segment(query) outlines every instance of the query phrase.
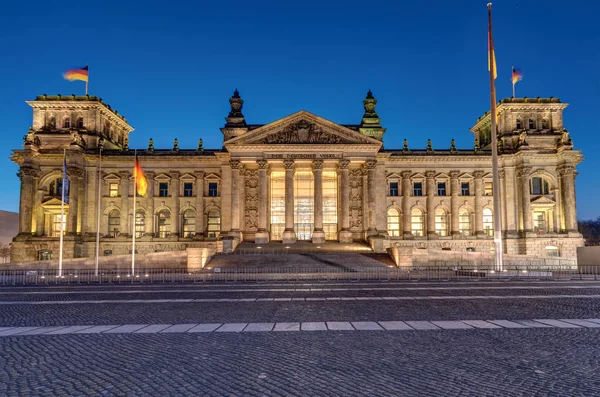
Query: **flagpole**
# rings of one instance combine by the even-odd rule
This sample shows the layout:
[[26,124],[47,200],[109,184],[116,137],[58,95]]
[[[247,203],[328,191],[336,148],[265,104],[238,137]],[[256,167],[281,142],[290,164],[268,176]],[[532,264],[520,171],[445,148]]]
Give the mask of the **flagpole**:
[[86,81],[86,96],[88,95],[88,91],[89,75],[89,66],[87,63],[86,65],[88,68],[88,77]]
[[99,155],[98,176],[97,199],[97,216],[96,247],[95,272],[95,276],[98,277],[99,269],[99,249],[100,231],[100,227],[101,195],[101,174],[102,176],[101,167],[101,157],[102,147],[100,144],[99,149]]
[[135,248],[136,232],[135,228],[136,224],[136,211],[137,179],[136,165],[137,159],[137,150],[135,150],[134,163],[134,199],[133,208],[132,243],[132,261],[131,265],[132,273],[132,277],[134,276],[135,266]]
[[492,11],[491,9],[492,3],[488,3],[489,41],[489,56],[492,67],[490,67],[490,101],[492,149],[492,163],[493,185],[494,227],[495,261],[495,271],[503,271],[503,249],[501,229],[501,214],[499,190],[500,185],[498,171],[498,163],[497,124],[496,120],[497,114],[496,103],[495,74],[496,67],[494,49],[492,34]]
[[63,254],[63,241],[65,217],[64,214],[65,189],[65,175],[66,169],[65,171],[66,155],[66,149],[63,149],[63,169],[61,193],[61,221],[59,241],[59,253],[58,276],[62,278]]
[[515,87],[514,74],[515,70],[513,65],[512,68],[511,74],[512,90],[512,97],[515,98]]

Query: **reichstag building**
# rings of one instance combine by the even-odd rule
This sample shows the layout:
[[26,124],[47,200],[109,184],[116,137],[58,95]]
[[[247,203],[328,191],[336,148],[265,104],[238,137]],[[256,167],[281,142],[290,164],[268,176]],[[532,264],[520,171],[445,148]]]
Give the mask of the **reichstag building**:
[[[14,150],[11,159],[20,166],[20,206],[19,233],[13,241],[13,262],[58,258],[60,226],[64,227],[64,258],[95,257],[96,233],[100,230],[100,255],[130,254],[135,232],[137,253],[175,251],[224,241],[293,244],[303,241],[315,243],[366,241],[377,252],[392,246],[426,248],[455,251],[489,251],[493,245],[493,194],[501,195],[504,253],[548,257],[576,258],[576,247],[584,245],[577,228],[575,185],[576,167],[582,160],[563,124],[563,111],[567,105],[556,98],[513,98],[501,100],[498,107],[499,167],[500,186],[493,186],[491,171],[491,129],[489,112],[478,118],[471,129],[475,145],[467,150],[456,149],[453,140],[445,150],[404,146],[396,149],[383,148],[384,128],[376,110],[377,101],[370,91],[363,101],[364,113],[359,124],[338,124],[303,110],[267,124],[248,124],[242,111],[243,101],[237,90],[229,100],[231,109],[222,128],[223,149],[204,149],[201,140],[196,148],[180,149],[176,140],[171,148],[154,148],[152,141],[136,151],[148,181],[147,195],[136,198],[134,214],[134,150],[128,147],[128,134],[133,130],[125,118],[96,96],[39,96],[27,102],[33,109],[33,123],[24,138],[23,149]],[[63,150],[66,148],[69,186],[64,218],[61,214]]]

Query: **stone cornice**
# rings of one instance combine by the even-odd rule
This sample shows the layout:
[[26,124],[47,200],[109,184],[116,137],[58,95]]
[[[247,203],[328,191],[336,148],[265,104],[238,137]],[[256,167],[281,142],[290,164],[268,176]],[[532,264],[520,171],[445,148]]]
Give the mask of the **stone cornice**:
[[247,145],[234,145],[227,147],[228,151],[231,153],[236,153],[240,151],[269,152],[285,153],[288,152],[292,153],[305,152],[346,152],[351,151],[373,152],[377,153],[381,144],[299,144],[249,144]]

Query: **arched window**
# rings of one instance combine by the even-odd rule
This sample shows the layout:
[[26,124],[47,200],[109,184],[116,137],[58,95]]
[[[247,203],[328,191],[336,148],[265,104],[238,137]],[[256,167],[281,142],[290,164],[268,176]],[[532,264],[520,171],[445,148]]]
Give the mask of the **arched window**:
[[114,209],[109,213],[108,218],[108,235],[111,236],[116,237],[119,235],[120,229],[120,214],[119,210],[115,209]]
[[531,194],[536,195],[548,195],[550,191],[548,182],[543,178],[539,177],[532,177],[531,180]]
[[516,122],[516,129],[519,130],[523,128],[522,125],[522,123],[520,119],[517,119]]
[[464,236],[469,236],[472,234],[471,219],[471,215],[469,211],[465,208],[463,208],[459,210],[459,229],[460,233]]
[[413,208],[411,211],[411,231],[414,236],[424,236],[424,216],[423,211],[417,208]]
[[483,215],[483,233],[489,236],[493,236],[493,214],[491,209],[489,208],[484,208],[482,213]]
[[80,128],[84,128],[84,122],[83,117],[79,117],[77,120],[77,128],[82,129]]
[[394,208],[390,208],[387,212],[387,231],[389,236],[394,237],[400,236],[400,214],[398,210]]
[[158,228],[159,238],[165,238],[169,236],[170,234],[170,212],[167,210],[163,210],[159,212],[158,217]]
[[[50,184],[49,187],[49,193],[48,191],[49,196],[58,197],[62,197],[62,193],[63,181],[62,177],[54,179]],[[65,191],[65,197],[67,197],[68,199],[69,191],[69,185],[67,185]]]
[[56,119],[53,115],[52,117],[50,117],[48,124],[48,126],[52,128],[56,128]]
[[528,124],[528,129],[533,130],[537,129],[536,128],[536,124],[534,120],[533,119],[529,119]]
[[196,231],[196,215],[194,210],[190,209],[184,211],[182,218],[183,233],[183,237],[190,238],[194,236]]
[[548,124],[548,120],[547,119],[543,119],[542,122],[542,129],[544,129],[545,130],[549,128]]
[[221,223],[220,212],[217,210],[212,210],[208,213],[207,230],[207,237],[211,238],[218,237],[221,229]]
[[144,211],[140,210],[136,211],[135,220],[135,232],[136,238],[139,238],[143,236],[145,232],[145,215]]
[[63,128],[71,128],[71,121],[69,117],[65,117],[63,121]]
[[448,218],[447,213],[444,209],[440,208],[439,208],[435,210],[435,231],[438,235],[443,237],[448,235]]

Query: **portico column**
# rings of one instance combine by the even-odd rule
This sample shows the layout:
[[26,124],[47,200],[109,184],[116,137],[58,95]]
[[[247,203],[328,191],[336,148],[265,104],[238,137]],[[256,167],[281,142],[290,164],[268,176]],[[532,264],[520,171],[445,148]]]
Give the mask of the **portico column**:
[[283,233],[282,240],[284,244],[296,243],[296,234],[294,230],[294,160],[284,160],[283,162],[285,170],[285,229]]
[[255,243],[262,244],[269,242],[269,233],[267,229],[267,218],[268,200],[267,177],[267,170],[269,166],[267,160],[262,159],[257,161],[259,181],[258,217],[258,230],[255,234]]
[[523,227],[524,232],[532,232],[532,226],[530,202],[530,194],[529,175],[531,171],[531,167],[524,167],[518,170],[518,177],[520,178],[522,205]]
[[434,192],[435,188],[435,171],[425,171],[426,181],[426,198],[427,220],[427,233],[428,239],[436,239],[440,237],[436,234],[435,224]]
[[242,164],[239,160],[230,160],[231,172],[231,229],[228,235],[235,237],[241,240],[240,223],[240,202],[239,198],[240,186],[240,171]]
[[195,238],[200,239],[204,237],[204,179],[204,171],[195,171],[196,181],[196,217],[195,221],[196,223],[196,227]]
[[323,189],[322,182],[323,160],[313,160],[312,165],[314,180],[314,230],[312,234],[312,243],[324,243],[326,239],[325,233],[323,229]]
[[474,181],[474,185],[475,197],[474,201],[475,211],[475,235],[478,237],[485,237],[485,233],[483,231],[483,182],[482,177],[483,179],[484,172],[480,170],[473,171]]
[[[350,204],[350,192],[349,169],[350,160],[344,159],[339,161],[338,166],[338,172],[340,176],[341,194],[341,229],[338,237],[340,243],[350,243],[353,241],[353,237],[350,228],[349,210]],[[372,203],[369,203],[369,208],[371,208]]]
[[376,212],[376,194],[375,190],[376,188],[375,179],[376,175],[375,175],[377,160],[370,159],[365,162],[365,167],[367,170],[368,196],[368,222],[367,237],[378,234],[376,227]]
[[20,198],[19,221],[19,234],[25,234],[27,235],[31,234],[33,207],[32,209],[34,186],[34,177],[38,175],[38,171],[27,167],[22,167],[18,175],[21,180]]
[[563,196],[563,207],[565,215],[565,225],[568,233],[578,233],[576,213],[575,190],[575,176],[576,178],[575,166],[567,165],[559,169],[562,180]]
[[[120,186],[121,212],[120,217],[121,221],[120,228],[120,235],[131,235],[133,229],[129,227],[129,210],[128,212],[129,204],[129,179],[130,175],[128,171],[119,172],[120,179]],[[134,214],[132,222],[134,222],[135,216]],[[112,233],[112,229],[110,232]]]
[[411,220],[410,206],[411,188],[411,179],[410,179],[412,172],[410,171],[401,171],[402,181],[402,196],[403,235],[405,239],[411,239],[415,237],[412,235]]
[[458,178],[460,171],[456,170],[452,170],[449,174],[450,178],[451,202],[451,235],[456,237],[460,236],[459,217],[459,182]]

